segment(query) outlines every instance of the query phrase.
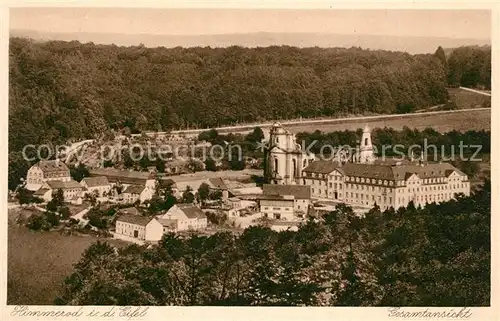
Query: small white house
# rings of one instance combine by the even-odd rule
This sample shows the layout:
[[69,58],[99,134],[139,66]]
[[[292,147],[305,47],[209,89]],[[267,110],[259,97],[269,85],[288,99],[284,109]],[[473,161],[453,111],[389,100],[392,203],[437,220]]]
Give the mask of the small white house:
[[207,228],[207,220],[206,216],[200,208],[191,204],[177,204],[172,207],[164,214],[157,217],[159,221],[163,226],[165,232],[173,231],[171,232],[190,230],[199,230]]
[[75,199],[76,199],[82,195],[83,187],[77,182],[73,180],[65,181],[50,180],[45,182],[39,190],[35,192],[35,196],[40,197],[47,202],[51,200],[54,193],[59,189],[63,191],[64,199],[67,203]]
[[163,227],[160,223],[156,218],[134,215],[122,215],[117,219],[115,229],[115,233],[119,235],[144,241],[158,241],[162,239],[163,233]]
[[144,203],[146,201],[151,199],[153,195],[153,190],[150,189],[145,186],[135,185],[130,185],[124,190],[122,194],[124,203],[134,203],[137,201],[141,202],[139,203]]
[[83,178],[83,179],[80,183],[85,189],[86,187],[86,193],[92,194],[96,190],[100,198],[101,197],[102,197],[104,193],[108,193],[111,189],[111,185],[108,180],[105,176],[102,176],[98,177],[89,177]]
[[34,196],[42,199],[46,202],[50,201],[52,198],[52,190],[48,188],[41,188],[35,192],[34,195]]

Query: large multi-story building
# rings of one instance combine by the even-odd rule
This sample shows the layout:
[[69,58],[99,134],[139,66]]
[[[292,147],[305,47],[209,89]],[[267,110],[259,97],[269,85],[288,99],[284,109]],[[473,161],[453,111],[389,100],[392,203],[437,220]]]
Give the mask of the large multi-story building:
[[67,182],[71,180],[70,171],[66,164],[58,159],[54,160],[42,160],[32,166],[28,171],[26,179],[26,189],[33,191],[37,191],[45,182],[50,181],[58,181]]
[[398,162],[375,163],[371,164],[349,163],[344,164],[318,160],[314,162],[303,171],[303,184],[311,186],[311,193],[314,198],[321,198],[337,200],[342,202],[372,207],[376,202],[383,210],[390,207],[397,208],[407,206],[410,201],[422,206],[427,203],[447,201],[453,199],[457,193],[470,194],[470,182],[465,174],[448,163]]
[[[295,180],[291,182],[310,186],[312,197],[318,199],[333,200],[350,204],[371,207],[375,204],[379,205],[382,209],[403,207],[408,205],[412,200],[417,205],[423,206],[427,203],[448,201],[461,193],[467,196],[470,194],[470,184],[467,175],[448,163],[401,160],[377,160],[373,153],[369,128],[365,127],[358,152],[351,157],[352,162],[317,160],[311,162],[302,169],[300,176],[295,176]],[[278,167],[277,174],[269,177],[271,183],[276,183],[272,177],[285,177],[287,173]],[[271,150],[269,158],[282,157]],[[289,168],[291,164],[282,167]],[[271,131],[270,140],[273,136]]]

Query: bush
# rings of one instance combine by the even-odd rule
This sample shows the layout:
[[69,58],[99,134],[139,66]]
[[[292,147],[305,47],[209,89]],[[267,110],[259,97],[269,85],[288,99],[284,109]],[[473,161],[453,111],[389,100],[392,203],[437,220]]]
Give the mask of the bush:
[[60,221],[59,217],[56,213],[52,212],[46,212],[45,214],[45,218],[47,222],[52,226],[50,227],[55,227],[59,225]]
[[227,221],[227,217],[226,214],[219,212],[213,213],[215,212],[208,212],[206,213],[207,221],[210,223],[216,225],[222,225]]
[[61,216],[62,219],[66,219],[70,218],[71,214],[71,213],[68,207],[61,207],[59,210],[59,212]]
[[50,230],[51,226],[52,227],[50,223],[49,223],[44,215],[32,215],[28,220],[27,227],[32,230],[37,231],[41,230],[46,231]]

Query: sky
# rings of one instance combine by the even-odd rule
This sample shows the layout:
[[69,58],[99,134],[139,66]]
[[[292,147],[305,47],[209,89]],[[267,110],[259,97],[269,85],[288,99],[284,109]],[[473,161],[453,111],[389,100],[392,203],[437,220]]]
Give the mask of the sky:
[[296,33],[301,32],[401,36],[490,39],[491,27],[491,19],[489,11],[471,10],[349,10],[327,9],[315,10],[251,9],[161,9],[111,8],[10,8],[10,28],[46,32],[78,32],[101,33],[141,34],[194,35],[223,34],[265,32],[287,32]]

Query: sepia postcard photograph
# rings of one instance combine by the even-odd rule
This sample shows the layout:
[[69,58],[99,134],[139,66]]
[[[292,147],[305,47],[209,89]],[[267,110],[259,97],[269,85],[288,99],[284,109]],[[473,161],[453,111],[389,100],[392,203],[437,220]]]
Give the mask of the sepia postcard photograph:
[[492,138],[492,55],[496,56],[492,33],[497,12],[486,8],[321,8],[197,8],[39,7],[9,7],[6,36],[6,83],[5,162],[4,268],[4,307],[8,319],[145,318],[159,307],[378,307],[374,316],[398,319],[477,319],[476,308],[492,317],[492,185],[495,168]]

